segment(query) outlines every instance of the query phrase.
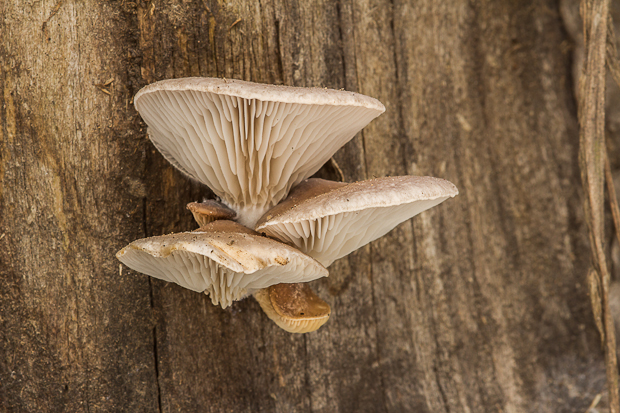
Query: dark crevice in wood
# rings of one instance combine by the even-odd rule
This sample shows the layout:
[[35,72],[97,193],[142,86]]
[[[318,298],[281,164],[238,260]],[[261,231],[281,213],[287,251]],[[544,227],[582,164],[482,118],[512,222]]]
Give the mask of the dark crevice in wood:
[[[142,201],[142,210],[143,208],[142,221],[143,231],[144,237],[148,237],[147,224],[147,198],[143,196]],[[151,304],[152,302],[152,296],[151,298]]]
[[342,63],[343,83],[342,87],[346,89],[347,85],[346,79],[347,69],[346,57],[344,49],[345,46],[343,37],[342,30],[343,23],[341,13],[341,1],[339,0],[335,3],[337,26],[337,30],[338,42],[340,49],[341,59]]
[[[154,320],[155,324],[152,329],[153,347],[153,359],[157,393],[158,411],[162,413],[162,402],[160,378],[159,365],[158,345],[157,328],[157,320]],[[147,198],[143,196],[142,201],[142,209],[143,207],[142,221],[144,237],[148,237],[147,216]],[[151,314],[155,311],[153,277],[148,277]]]
[[395,7],[394,0],[390,0],[391,9],[390,28],[394,44],[393,62],[395,70],[396,95],[397,94],[396,98],[398,118],[397,123],[398,127],[396,135],[402,143],[400,153],[401,151],[401,161],[403,166],[403,170],[408,174],[410,173],[407,160],[408,157],[414,158],[414,151],[410,144],[408,139],[406,139],[406,134],[403,111],[403,100],[402,96],[405,85],[402,81],[402,76],[398,56],[398,50],[396,40],[395,17],[394,13]]
[[[577,117],[577,113],[578,101],[576,92],[577,92],[575,88],[571,86],[576,84],[576,73],[574,73],[572,69],[574,66],[576,58],[574,51],[577,46],[578,39],[574,38],[567,26],[567,22],[560,16],[558,19],[559,23],[559,28],[562,33],[562,37],[565,39],[570,39],[570,48],[574,50],[571,53],[566,53],[567,57],[565,60],[565,67],[566,79],[565,83],[570,86],[565,88],[568,92],[571,104],[570,107],[572,116]],[[575,160],[577,156],[577,153],[575,153]]]
[[[158,344],[157,329],[157,320],[155,320],[155,324],[152,329],[153,343],[153,356],[154,368],[156,383],[157,393],[158,409],[160,413],[162,412],[162,399],[159,366]],[[154,299],[154,291],[153,278],[148,276],[149,287],[150,301],[151,310],[152,314],[155,310]]]
[[[506,239],[507,243],[511,248],[508,249],[506,256],[510,264],[510,270],[512,271],[517,268],[519,268],[519,263],[523,261],[518,247],[519,243],[517,238],[515,229],[513,226],[508,224],[512,221],[509,219],[503,219],[498,222],[498,227],[502,232]],[[506,217],[510,217],[510,207],[505,205],[505,199],[501,196],[503,188],[497,177],[502,175],[497,163],[497,159],[491,147],[487,146],[486,149],[489,160],[488,160],[493,177],[490,181],[491,186],[496,194],[500,194],[496,200],[496,205],[499,216]]]
[[373,260],[372,245],[368,244],[369,268],[369,274],[371,289],[371,294],[373,313],[375,328],[376,361],[377,361],[381,374],[379,375],[381,388],[382,402],[385,411],[388,412],[388,407],[386,397],[386,393],[385,380],[383,374],[383,365],[381,357],[381,341],[379,331],[379,317],[377,313],[378,306],[376,302],[375,291],[375,281],[373,271]]
[[371,177],[370,178],[368,174],[369,169],[368,160],[366,154],[367,154],[366,147],[366,143],[365,134],[363,130],[359,132],[361,139],[362,156],[364,165],[364,174],[363,172],[364,179],[376,178],[375,176]]
[[[163,412],[162,407],[162,401],[160,380],[159,365],[158,367],[159,362],[158,351],[157,329],[156,326],[152,328],[153,334],[153,340],[154,346],[153,344],[154,365],[156,378],[157,392],[158,409],[160,413]],[[151,278],[149,278],[149,282],[151,285],[151,292],[153,288]]]
[[277,51],[275,54],[277,61],[277,66],[280,73],[280,79],[284,82],[285,77],[284,68],[282,57],[282,50],[283,46],[280,34],[280,29],[281,21],[276,19],[274,26],[274,30],[276,39],[277,46],[278,44]]

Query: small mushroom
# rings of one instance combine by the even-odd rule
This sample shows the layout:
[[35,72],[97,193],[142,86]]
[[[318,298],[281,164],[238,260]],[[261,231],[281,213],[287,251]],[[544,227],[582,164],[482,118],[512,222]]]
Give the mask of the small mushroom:
[[237,216],[235,211],[216,201],[210,200],[206,200],[200,203],[192,202],[187,204],[186,208],[192,212],[194,218],[200,227],[206,226],[207,224],[216,220],[234,220]]
[[314,258],[326,267],[339,258],[384,235],[400,223],[458,194],[457,188],[450,182],[442,179],[430,177],[401,176],[381,178],[348,184],[337,183],[319,179],[310,179],[303,182],[292,190],[288,198],[269,211],[257,222],[256,231],[294,246]]
[[205,78],[187,78],[156,82],[140,90],[135,97],[135,106],[147,124],[151,141],[167,160],[188,176],[207,185],[229,206],[239,214],[237,221],[251,228],[262,215],[286,196],[292,187],[313,174],[341,147],[373,119],[385,111],[385,107],[375,99],[351,92],[314,88],[301,88],[260,84],[236,80]]
[[267,316],[272,320],[281,328],[288,332],[295,333],[305,333],[315,331],[327,322],[331,313],[331,309],[329,305],[314,293],[310,288],[307,283],[293,283],[291,284],[277,284],[261,290],[257,291],[254,296]]
[[232,221],[215,221],[195,231],[159,236],[136,240],[119,251],[116,256],[119,260],[132,269],[162,280],[173,282],[191,290],[208,294],[214,305],[220,304],[224,308],[258,290],[280,283],[291,283],[311,281],[328,275],[327,270],[316,261],[296,249],[265,237]]

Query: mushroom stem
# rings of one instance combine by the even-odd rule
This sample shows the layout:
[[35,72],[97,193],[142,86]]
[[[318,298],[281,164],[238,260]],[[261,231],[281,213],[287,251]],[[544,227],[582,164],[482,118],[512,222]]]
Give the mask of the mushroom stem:
[[272,206],[270,205],[264,207],[255,205],[244,206],[228,205],[230,208],[234,209],[237,213],[237,217],[236,222],[240,223],[248,228],[253,229],[258,221]]

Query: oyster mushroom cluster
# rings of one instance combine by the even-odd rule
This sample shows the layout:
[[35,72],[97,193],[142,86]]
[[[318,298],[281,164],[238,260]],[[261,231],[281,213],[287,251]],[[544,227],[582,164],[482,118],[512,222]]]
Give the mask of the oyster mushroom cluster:
[[148,134],[154,145],[167,160],[186,175],[210,187],[221,201],[193,202],[187,205],[199,226],[198,230],[136,240],[117,253],[117,258],[130,268],[153,277],[175,283],[191,290],[208,294],[214,304],[226,308],[234,302],[252,294],[269,318],[286,331],[302,333],[316,330],[328,320],[331,307],[313,292],[306,283],[329,275],[326,267],[339,258],[384,235],[400,223],[458,194],[458,189],[451,183],[440,178],[407,176],[379,178],[350,184],[309,178],[364,126],[386,110],[376,99],[350,92],[315,88],[301,88],[258,84],[236,80],[205,78],[187,78],[156,82],[140,90],[135,98],[135,106],[148,126]]

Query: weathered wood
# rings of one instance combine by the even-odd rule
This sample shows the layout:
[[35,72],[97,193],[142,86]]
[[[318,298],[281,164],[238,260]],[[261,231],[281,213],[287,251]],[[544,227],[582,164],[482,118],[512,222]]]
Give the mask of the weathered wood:
[[[0,2],[0,123],[0,411],[159,411],[478,412],[584,411],[605,382],[603,359],[585,288],[588,246],[578,189],[577,123],[568,56],[561,52],[566,38],[555,2],[457,1],[232,1],[190,0],[93,2],[93,1]],[[195,228],[185,204],[210,195],[210,190],[190,182],[166,163],[146,138],[144,125],[130,103],[135,92],[154,80],[187,76],[214,76],[293,85],[344,88],[377,97],[388,109],[335,156],[348,181],[398,174],[432,175],[450,179],[462,194],[398,227],[385,237],[331,265],[329,278],[314,283],[319,295],[332,305],[332,319],[316,333],[291,336],[271,323],[251,298],[224,310],[212,306],[208,297],[120,268],[113,253],[135,238]],[[320,174],[338,179],[327,167]]]
[[157,390],[154,360],[154,324],[150,306],[149,281],[121,270],[113,255],[129,238],[142,236],[144,184],[139,180],[144,163],[144,137],[129,104],[134,92],[130,72],[133,59],[129,55],[134,17],[107,3],[25,2],[1,2],[0,81],[2,91],[0,141],[0,397],[0,411],[113,411],[121,407],[130,411],[157,409]]

